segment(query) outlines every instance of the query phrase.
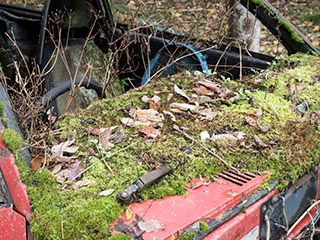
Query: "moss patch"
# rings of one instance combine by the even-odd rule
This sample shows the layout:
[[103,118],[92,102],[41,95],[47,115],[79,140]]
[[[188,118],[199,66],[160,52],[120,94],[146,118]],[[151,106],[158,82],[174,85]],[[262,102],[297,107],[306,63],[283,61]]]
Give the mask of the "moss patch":
[[[126,209],[115,201],[116,194],[127,187],[140,176],[150,170],[166,164],[174,167],[174,172],[164,178],[155,185],[148,188],[139,193],[139,199],[161,198],[169,195],[184,194],[186,190],[186,183],[196,177],[206,177],[212,180],[221,170],[229,168],[202,147],[175,130],[174,125],[200,143],[200,133],[206,131],[211,134],[242,132],[245,136],[239,145],[209,140],[204,143],[205,147],[217,153],[229,164],[243,171],[249,171],[258,174],[264,172],[269,173],[269,181],[279,180],[278,188],[282,189],[319,163],[320,145],[317,112],[320,108],[320,101],[316,94],[320,87],[317,74],[320,64],[319,58],[300,55],[295,55],[288,59],[281,60],[278,65],[252,78],[238,82],[225,79],[217,81],[212,77],[211,81],[218,84],[222,93],[232,92],[234,97],[222,98],[216,97],[215,101],[201,101],[193,97],[198,79],[205,80],[204,76],[187,72],[151,82],[145,86],[112,99],[107,99],[93,103],[88,109],[61,118],[55,127],[62,132],[60,138],[76,137],[75,145],[80,146],[75,157],[84,164],[86,170],[78,180],[91,180],[88,186],[75,190],[71,190],[72,185],[63,189],[55,180],[51,171],[53,166],[49,164],[49,170],[40,170],[28,174],[33,183],[28,185],[28,190],[33,210],[31,229],[36,239],[105,239],[111,236],[110,224]],[[140,100],[144,96],[161,98],[161,105],[158,111],[164,115],[165,120],[155,126],[162,134],[160,138],[150,139],[138,132],[140,127],[127,127],[120,121],[124,117],[129,117],[130,109],[149,109],[149,104]],[[98,136],[89,133],[88,129],[98,129],[115,127],[115,132],[123,131],[123,138],[106,149],[99,144]],[[186,99],[174,92],[174,84],[183,90],[196,103],[188,103],[199,107],[200,111],[173,111],[171,103],[186,103]],[[199,112],[215,112],[216,116],[211,121],[199,117]],[[260,112],[257,124],[248,124],[246,117],[258,114]],[[110,196],[100,196],[100,192],[107,189],[115,191]],[[308,102],[308,106],[303,111],[298,109],[302,100]],[[123,235],[114,235],[111,239],[128,239]],[[175,117],[175,122],[170,115],[165,115],[164,111],[171,111]]]
[[3,142],[11,151],[15,152],[21,149],[23,145],[22,144],[22,139],[20,135],[15,131],[11,129],[4,129],[2,133],[2,138]]

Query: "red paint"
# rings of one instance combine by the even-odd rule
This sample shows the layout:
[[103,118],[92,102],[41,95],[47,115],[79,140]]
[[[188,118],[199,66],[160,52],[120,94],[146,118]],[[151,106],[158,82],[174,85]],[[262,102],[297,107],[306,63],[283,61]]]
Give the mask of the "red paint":
[[13,202],[13,207],[6,208],[0,209],[0,239],[8,240],[15,239],[19,240],[22,239],[27,239],[27,233],[28,235],[28,239],[32,238],[30,233],[27,230],[27,223],[30,217],[31,213],[31,209],[28,198],[25,185],[21,183],[19,171],[17,167],[14,162],[14,158],[12,154],[5,147],[1,139],[1,134],[0,137],[0,169],[7,186],[9,192]]
[[0,219],[1,217],[0,226],[0,239],[3,240],[26,240],[26,233],[27,235],[26,226],[26,222],[25,217],[21,215],[15,211],[11,208],[2,208],[4,209],[0,209]]
[[[143,233],[143,240],[152,239],[171,239],[172,236],[177,236],[179,232],[184,230],[197,221],[208,221],[219,216],[221,214],[227,210],[241,202],[242,199],[257,189],[263,182],[266,176],[253,176],[253,178],[240,186],[237,184],[224,180],[219,180],[211,183],[207,186],[202,186],[195,189],[188,189],[186,195],[182,196],[171,196],[158,200],[149,200],[142,203],[136,203],[129,206],[134,216],[136,214],[142,217],[144,221],[157,220],[166,226],[165,229],[157,232]],[[124,212],[121,219],[125,220],[125,214]],[[125,221],[128,225],[132,220],[130,221]]]

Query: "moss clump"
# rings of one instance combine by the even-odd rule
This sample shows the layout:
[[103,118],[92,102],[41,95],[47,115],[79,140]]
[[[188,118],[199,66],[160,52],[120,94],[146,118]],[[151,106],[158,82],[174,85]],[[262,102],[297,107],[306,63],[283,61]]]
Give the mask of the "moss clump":
[[21,136],[14,130],[12,129],[7,129],[9,128],[5,129],[4,130],[2,133],[2,139],[4,143],[12,152],[16,152],[17,151],[23,147],[22,140]]
[[[167,164],[175,169],[172,174],[164,177],[156,184],[138,193],[137,200],[162,198],[169,195],[184,194],[186,190],[186,183],[196,177],[205,177],[213,180],[220,171],[229,168],[194,141],[200,142],[200,132],[207,131],[211,134],[242,132],[244,137],[240,144],[227,144],[211,140],[204,142],[204,146],[219,154],[229,164],[241,170],[259,174],[266,171],[269,175],[269,183],[279,179],[278,188],[283,189],[289,184],[318,164],[320,152],[320,133],[317,129],[317,121],[311,117],[315,110],[320,109],[320,100],[315,96],[320,83],[314,80],[320,65],[320,58],[296,56],[280,61],[277,66],[255,77],[252,85],[252,79],[236,82],[225,79],[218,83],[222,92],[232,91],[236,97],[208,102],[197,103],[201,111],[217,112],[212,120],[200,119],[197,112],[180,111],[174,112],[175,122],[170,116],[164,115],[165,120],[155,127],[163,134],[160,138],[152,139],[138,133],[139,127],[128,127],[121,122],[122,117],[129,117],[130,109],[149,109],[149,104],[140,100],[144,96],[158,96],[161,100],[161,105],[157,112],[172,111],[171,103],[185,103],[185,99],[173,91],[176,83],[192,100],[196,81],[205,77],[186,72],[156,81],[151,82],[139,90],[133,90],[112,99],[107,99],[93,103],[89,108],[66,116],[58,121],[56,127],[60,129],[64,137],[75,137],[78,150],[76,156],[87,169],[78,180],[87,180],[91,182],[88,186],[72,191],[72,184],[64,190],[55,180],[51,172],[46,170],[34,172],[29,176],[36,184],[30,184],[28,189],[33,209],[32,231],[37,239],[59,239],[63,236],[67,239],[85,239],[96,238],[105,239],[111,237],[112,228],[108,226],[121,215],[125,208],[116,202],[115,197],[118,192],[126,188],[140,176],[151,170]],[[104,149],[99,142],[99,137],[89,133],[89,129],[102,129],[112,127],[115,135],[122,131],[121,141],[110,144],[109,149]],[[249,125],[245,119],[249,114],[255,115],[259,109],[262,114],[255,125]],[[303,114],[295,109],[303,98],[311,104]],[[175,130],[174,124],[195,140],[193,141]],[[100,196],[99,192],[106,190],[114,190],[110,196]],[[114,235],[114,239],[122,239],[124,235]],[[190,236],[184,235],[180,237],[188,240]],[[262,130],[261,126],[267,126],[269,130]],[[297,86],[298,91],[292,91],[293,86]],[[203,223],[203,231],[208,227]],[[216,82],[212,76],[211,81]]]

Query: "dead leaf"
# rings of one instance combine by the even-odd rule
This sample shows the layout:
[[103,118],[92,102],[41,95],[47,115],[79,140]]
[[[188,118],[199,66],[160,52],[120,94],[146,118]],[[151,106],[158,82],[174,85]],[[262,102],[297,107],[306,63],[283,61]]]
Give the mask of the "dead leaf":
[[174,122],[176,122],[176,119],[173,113],[169,111],[164,110],[163,113],[170,116],[171,120]]
[[33,170],[37,170],[40,169],[43,163],[43,157],[37,155],[37,156],[32,159],[31,161],[31,165]]
[[196,111],[200,108],[198,106],[184,103],[171,103],[170,106],[171,108],[175,108],[183,111]]
[[141,133],[145,135],[149,138],[155,139],[156,138],[161,136],[161,132],[153,127],[149,126],[145,126],[141,127],[138,131],[140,133]]
[[299,85],[291,85],[290,88],[290,94],[292,95],[298,93],[300,93],[304,88],[305,90],[306,86],[305,84],[301,84]]
[[109,189],[105,190],[99,193],[100,196],[107,196],[111,195],[114,191],[114,189]]
[[246,121],[248,125],[253,126],[255,126],[253,127],[257,126],[258,118],[255,114],[249,114],[245,116],[245,121]]
[[103,149],[107,150],[109,146],[109,144],[111,137],[111,133],[112,133],[110,129],[108,128],[104,128],[101,132],[100,130],[99,138],[99,142],[103,148]]
[[67,181],[71,181],[75,180],[78,176],[84,169],[81,162],[79,161],[77,161],[71,164],[65,169],[61,170],[56,176],[56,178],[57,182],[62,183],[67,180]]
[[190,98],[175,84],[174,86],[174,90],[176,94],[181,96],[185,98],[188,102],[191,102]]
[[164,119],[163,115],[161,114],[157,111],[153,109],[130,109],[129,114],[135,121],[137,121],[145,123],[150,122],[162,122]]
[[196,88],[193,88],[193,91],[197,93],[199,95],[211,96],[214,95],[214,92],[213,92],[204,86],[200,86]]
[[123,119],[122,117],[120,121],[122,121],[120,122],[127,126],[131,127],[135,127],[141,125],[149,125],[150,123],[151,122],[146,123],[137,121],[132,118],[124,117]]
[[201,112],[203,111],[199,112],[201,111],[197,112],[200,116],[201,114],[200,119],[200,120],[205,121],[205,120],[207,121],[211,121],[216,117],[218,113],[216,112]]
[[63,156],[64,151],[65,152],[70,153],[74,153],[80,148],[72,144],[75,142],[75,139],[73,139],[61,143],[57,145],[54,145],[51,149],[55,156]]
[[199,83],[201,85],[205,86],[205,87],[210,89],[210,90],[214,91],[214,93],[218,94],[222,92],[220,85],[208,80],[203,80],[196,82]]
[[148,102],[150,99],[148,96],[144,95],[141,99],[144,103],[148,103]]
[[162,223],[156,220],[152,220],[144,222],[140,221],[138,224],[139,228],[143,231],[148,232],[155,232],[160,231],[164,229],[165,229],[165,225]]
[[244,137],[245,133],[241,132],[232,132],[230,133],[218,134],[211,136],[211,140],[216,141],[232,144],[238,144],[244,140]]
[[122,142],[124,138],[124,131],[122,127],[120,127],[120,129],[114,133],[113,133],[111,137],[111,141],[114,145],[115,144]]
[[258,150],[259,149],[268,147],[268,145],[264,143],[261,139],[262,138],[260,138],[256,135],[254,135],[254,139],[257,145]]
[[82,187],[90,185],[92,182],[93,181],[87,180],[81,180],[76,182],[70,187],[74,190],[76,190]]
[[227,99],[229,99],[238,95],[232,91],[228,90],[225,91],[219,94],[219,97],[226,100]]
[[140,99],[144,102],[149,104],[149,108],[151,109],[158,110],[160,108],[161,104],[161,99],[160,97],[155,95],[151,98],[147,97],[149,96],[144,96]]
[[56,165],[55,165],[53,169],[51,171],[52,174],[54,175],[58,173],[59,171],[60,173],[61,168],[62,170],[63,164],[61,163]]
[[131,209],[129,208],[131,207],[128,207],[125,212],[125,217],[128,222],[131,218],[132,220],[133,214],[133,213]]

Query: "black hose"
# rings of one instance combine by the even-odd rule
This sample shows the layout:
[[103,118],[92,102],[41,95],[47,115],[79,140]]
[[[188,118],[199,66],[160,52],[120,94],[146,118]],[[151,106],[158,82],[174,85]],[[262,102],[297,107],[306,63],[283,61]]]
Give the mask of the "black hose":
[[[52,101],[53,101],[61,95],[70,90],[71,90],[72,86],[72,81],[68,80],[65,81],[65,82],[49,90],[42,98],[42,104],[47,108]],[[84,80],[79,79],[74,82],[74,85],[80,87],[84,87],[87,89],[93,89],[97,94],[99,98],[104,98],[105,96],[105,92],[104,94],[103,88],[98,82],[92,79],[86,78],[82,79]]]

